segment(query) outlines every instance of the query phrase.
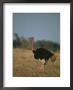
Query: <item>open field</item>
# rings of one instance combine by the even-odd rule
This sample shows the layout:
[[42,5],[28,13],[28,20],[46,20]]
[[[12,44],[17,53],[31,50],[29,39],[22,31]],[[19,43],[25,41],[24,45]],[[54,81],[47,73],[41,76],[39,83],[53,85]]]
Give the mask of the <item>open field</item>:
[[43,72],[38,72],[38,68],[37,70],[39,63],[39,61],[34,59],[34,58],[33,54],[31,50],[17,49],[13,49],[13,76],[16,77],[59,77],[60,75],[60,57],[59,52],[55,54],[57,54],[57,59],[54,64],[49,60],[45,66],[45,71]]

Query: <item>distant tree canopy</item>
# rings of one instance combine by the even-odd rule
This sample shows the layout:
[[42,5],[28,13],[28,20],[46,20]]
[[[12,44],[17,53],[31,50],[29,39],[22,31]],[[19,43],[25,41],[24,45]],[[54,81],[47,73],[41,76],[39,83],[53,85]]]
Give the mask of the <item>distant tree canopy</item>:
[[[13,36],[13,48],[17,48],[30,49],[31,51],[32,47],[32,41],[33,37],[31,37],[27,38],[27,39],[22,36],[23,37],[19,37],[19,36],[16,32]],[[60,49],[60,45],[51,41],[41,40],[39,40],[35,42],[35,49],[38,48],[43,47],[53,51],[59,51]]]

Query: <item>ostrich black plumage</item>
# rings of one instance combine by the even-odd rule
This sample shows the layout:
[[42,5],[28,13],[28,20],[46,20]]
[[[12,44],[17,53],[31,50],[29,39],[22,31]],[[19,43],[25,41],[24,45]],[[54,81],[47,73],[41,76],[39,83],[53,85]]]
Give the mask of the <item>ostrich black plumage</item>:
[[56,58],[54,53],[50,51],[45,48],[37,48],[35,51],[33,47],[34,47],[34,39],[33,37],[32,44],[32,51],[34,55],[34,57],[36,60],[40,60],[38,59],[43,60],[44,58],[45,62],[44,64],[46,64],[50,57],[52,59],[50,60],[54,62],[56,59]]
[[33,50],[34,56],[35,59],[39,60],[40,58],[40,60],[44,59],[45,61],[45,65],[49,59],[50,58],[54,55],[54,54],[47,50],[48,49],[42,48],[38,48],[35,50]]

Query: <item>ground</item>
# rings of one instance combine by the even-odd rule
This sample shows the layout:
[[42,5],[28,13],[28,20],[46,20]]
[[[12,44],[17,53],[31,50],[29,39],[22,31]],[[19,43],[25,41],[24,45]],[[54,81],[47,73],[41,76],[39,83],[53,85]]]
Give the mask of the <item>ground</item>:
[[36,61],[33,55],[32,50],[18,49],[13,49],[13,76],[16,77],[60,77],[60,53],[58,52],[56,52],[57,56],[57,61],[56,59],[55,63],[53,63],[49,60],[45,66],[44,69],[45,67],[44,71],[39,72],[39,69],[40,63],[37,59]]

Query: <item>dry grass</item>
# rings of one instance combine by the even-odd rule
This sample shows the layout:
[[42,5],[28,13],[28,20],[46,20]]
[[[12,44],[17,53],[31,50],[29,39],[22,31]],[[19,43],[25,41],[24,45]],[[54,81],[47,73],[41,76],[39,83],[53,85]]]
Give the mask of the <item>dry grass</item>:
[[59,53],[56,53],[57,55],[58,56],[56,61],[54,62],[56,63],[53,63],[49,60],[45,66],[45,71],[43,72],[39,72],[39,70],[40,62],[37,60],[35,60],[33,54],[31,50],[17,49],[13,49],[13,76],[16,77],[59,77],[60,75],[60,57]]

